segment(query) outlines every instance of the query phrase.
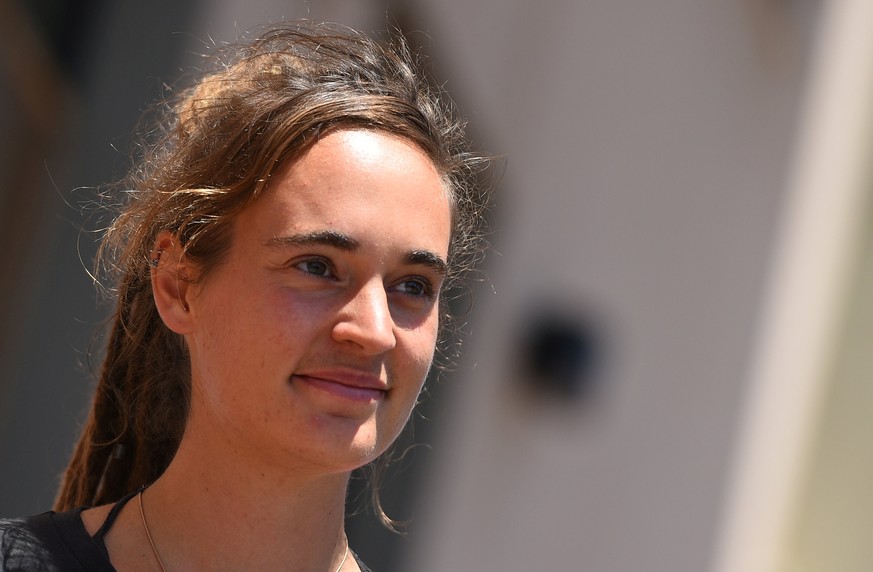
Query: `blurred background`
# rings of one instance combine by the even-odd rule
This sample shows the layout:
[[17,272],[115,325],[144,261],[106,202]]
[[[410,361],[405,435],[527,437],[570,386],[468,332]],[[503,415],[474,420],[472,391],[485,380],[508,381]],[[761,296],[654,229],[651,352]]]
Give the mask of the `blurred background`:
[[456,370],[435,379],[404,443],[419,443],[383,486],[387,508],[396,518],[412,520],[405,537],[387,533],[365,509],[349,520],[351,544],[376,571],[517,570],[780,572],[873,570],[873,382],[873,218],[870,211],[873,84],[873,4],[865,0],[546,0],[534,3],[514,0],[150,0],[0,0],[0,300],[0,516],[32,514],[47,510],[87,407],[100,358],[99,329],[107,311],[89,276],[100,221],[95,189],[125,175],[140,114],[210,50],[256,25],[301,17],[341,22],[369,32],[395,27],[409,34],[469,121],[475,147],[508,157],[495,172],[499,187],[487,281],[475,293],[466,353]]

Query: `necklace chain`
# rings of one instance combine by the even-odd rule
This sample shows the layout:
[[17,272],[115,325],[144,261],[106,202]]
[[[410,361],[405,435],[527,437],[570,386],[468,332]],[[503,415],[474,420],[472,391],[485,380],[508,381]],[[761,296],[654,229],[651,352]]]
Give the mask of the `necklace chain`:
[[162,572],[167,572],[165,567],[161,559],[151,535],[146,519],[143,508],[142,496],[143,496],[144,489],[139,492],[138,496],[139,508],[144,529],[153,553]]
[[[162,561],[152,537],[150,531],[144,512],[142,498],[144,489],[138,493],[138,501],[143,527],[153,553],[162,572],[167,572],[167,571]],[[345,548],[342,560],[341,561],[335,572],[340,572],[346,562],[349,552],[349,546],[348,539],[344,534],[345,540]]]

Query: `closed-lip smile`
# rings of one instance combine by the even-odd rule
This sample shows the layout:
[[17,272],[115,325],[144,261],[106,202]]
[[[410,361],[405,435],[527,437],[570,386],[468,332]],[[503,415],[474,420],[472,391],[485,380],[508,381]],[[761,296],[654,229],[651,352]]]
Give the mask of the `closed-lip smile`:
[[297,380],[317,389],[348,400],[362,402],[368,402],[384,399],[389,389],[388,384],[380,378],[360,371],[341,369],[334,370],[320,370],[306,371],[292,375],[292,381]]

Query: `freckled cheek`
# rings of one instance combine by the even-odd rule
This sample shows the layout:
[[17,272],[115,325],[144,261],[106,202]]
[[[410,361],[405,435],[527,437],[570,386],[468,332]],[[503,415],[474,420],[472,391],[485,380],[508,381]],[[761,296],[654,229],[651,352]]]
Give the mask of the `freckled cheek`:
[[434,320],[434,323],[426,325],[410,333],[409,339],[406,341],[407,353],[407,368],[411,383],[417,384],[417,390],[422,386],[433,361],[437,336],[436,324]]
[[426,332],[425,336],[426,340],[425,342],[428,366],[432,362],[435,351],[437,340],[439,336],[439,319],[438,315],[433,315],[428,321],[424,329]]
[[250,306],[225,306],[224,311],[213,311],[201,322],[201,326],[189,341],[193,373],[196,381],[206,384],[203,390],[210,396],[210,400],[223,399],[229,403],[237,399],[246,379],[259,377],[270,365],[269,350],[277,341],[279,334],[258,318],[258,314]]
[[260,320],[255,320],[255,326],[262,341],[269,347],[285,352],[290,348],[300,347],[306,340],[324,328],[326,321],[325,317],[334,314],[334,310],[318,300],[301,301],[297,300],[290,300],[286,297],[277,296],[272,299]]

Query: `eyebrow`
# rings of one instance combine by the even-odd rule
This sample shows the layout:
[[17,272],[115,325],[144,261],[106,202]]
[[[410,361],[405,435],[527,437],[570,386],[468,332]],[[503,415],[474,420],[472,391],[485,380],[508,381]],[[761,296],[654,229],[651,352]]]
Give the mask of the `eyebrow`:
[[[343,233],[332,230],[322,230],[285,236],[276,236],[266,241],[265,245],[272,248],[278,248],[292,246],[297,247],[302,246],[321,245],[328,246],[349,252],[357,251],[360,247],[359,241]],[[404,263],[412,265],[419,265],[427,267],[443,277],[448,274],[448,264],[444,259],[434,252],[427,250],[412,250],[405,254]]]
[[422,265],[427,267],[441,276],[447,275],[448,271],[448,263],[438,255],[428,250],[414,250],[407,253],[405,260],[406,263],[414,265]]
[[277,236],[270,239],[266,242],[266,246],[276,248],[287,246],[298,246],[321,245],[330,246],[345,251],[356,251],[360,246],[359,241],[341,232],[330,230],[323,230],[284,236]]

